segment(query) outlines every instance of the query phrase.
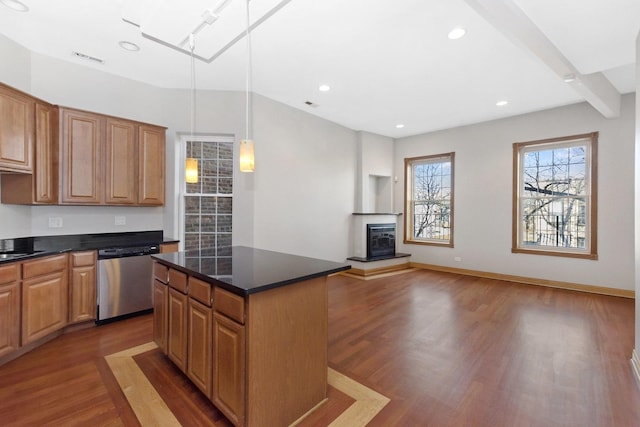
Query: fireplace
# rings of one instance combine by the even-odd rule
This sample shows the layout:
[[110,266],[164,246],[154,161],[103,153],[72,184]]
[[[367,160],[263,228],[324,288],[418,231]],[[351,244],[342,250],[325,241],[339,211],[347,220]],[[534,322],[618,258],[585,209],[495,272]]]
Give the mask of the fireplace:
[[381,257],[391,257],[395,256],[395,240],[396,224],[392,223],[385,224],[367,224],[367,259],[373,259]]

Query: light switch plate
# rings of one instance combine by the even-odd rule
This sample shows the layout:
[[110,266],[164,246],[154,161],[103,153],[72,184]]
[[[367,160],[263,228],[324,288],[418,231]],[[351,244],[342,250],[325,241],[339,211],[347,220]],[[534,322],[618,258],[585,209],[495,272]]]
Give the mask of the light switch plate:
[[126,217],[124,216],[115,216],[114,224],[117,226],[127,225],[126,224]]

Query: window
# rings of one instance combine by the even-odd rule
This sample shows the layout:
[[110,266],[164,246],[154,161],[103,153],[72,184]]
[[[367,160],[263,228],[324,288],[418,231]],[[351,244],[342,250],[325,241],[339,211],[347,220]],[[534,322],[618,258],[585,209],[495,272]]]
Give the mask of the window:
[[596,223],[597,203],[597,148],[598,132],[594,133],[513,144],[514,169],[513,216],[513,233],[512,252],[564,256],[597,259]]
[[184,173],[181,174],[183,190],[183,218],[184,250],[205,249],[214,249],[214,254],[219,257],[230,256],[232,241],[233,160],[233,138],[217,136],[200,136],[195,138],[184,140],[183,149],[186,157],[196,158],[198,162],[198,183],[189,184],[184,182]]
[[409,243],[446,246],[453,247],[453,207],[454,173],[454,153],[447,153],[438,155],[410,158],[405,158],[405,243]]

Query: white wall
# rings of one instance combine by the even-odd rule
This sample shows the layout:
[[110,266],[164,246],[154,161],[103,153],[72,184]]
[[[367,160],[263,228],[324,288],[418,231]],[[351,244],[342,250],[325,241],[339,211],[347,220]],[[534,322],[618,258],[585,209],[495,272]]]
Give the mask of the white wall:
[[356,201],[355,212],[380,213],[388,213],[392,211],[393,189],[391,185],[393,172],[394,142],[392,138],[361,131],[358,134],[358,182],[356,190]]
[[356,161],[356,136],[354,131],[260,96],[254,96],[253,137],[255,144],[256,167],[253,184],[255,188],[254,243],[256,247],[333,260],[342,261],[349,255],[350,224],[354,198],[354,181]]
[[[636,96],[635,127],[635,216],[635,230],[634,234],[635,238],[635,289],[636,293],[635,306],[635,356],[638,357],[640,350],[640,96]],[[640,93],[640,32],[636,40],[636,94]],[[640,360],[635,360],[635,363],[640,363]],[[635,373],[640,376],[640,371]],[[636,379],[640,380],[640,377]]]
[[[347,258],[350,239],[350,217],[353,210],[355,165],[355,132],[309,114],[256,95],[253,106],[254,136],[256,143],[256,172],[252,174],[236,173],[234,177],[233,243],[337,260]],[[0,37],[0,50],[3,59],[16,57],[17,70],[0,67],[0,80],[52,103],[167,126],[167,189],[165,206],[153,208],[50,206],[25,207],[0,204],[0,238],[47,235],[163,229],[166,236],[178,237],[180,169],[177,134],[190,132],[189,90],[159,88],[38,54],[32,53]],[[199,90],[196,97],[196,132],[236,136],[236,141],[244,136],[244,93]],[[63,221],[63,228],[48,229],[48,217],[60,217]],[[126,226],[115,226],[115,216],[126,216]],[[184,63],[175,65],[189,67],[186,55]],[[22,77],[21,85],[14,84]]]
[[[630,290],[634,289],[633,189],[634,165],[634,94],[623,96],[621,118],[607,120],[585,103],[412,137],[397,140],[395,146],[395,171],[402,176],[404,158],[455,151],[455,217],[454,248],[399,244],[398,250],[412,254],[412,261],[466,269]],[[512,165],[512,143],[592,132],[600,131],[598,151],[598,261],[511,253]],[[395,188],[395,208],[402,213],[403,185],[401,178]],[[462,262],[455,262],[454,257],[462,257]]]

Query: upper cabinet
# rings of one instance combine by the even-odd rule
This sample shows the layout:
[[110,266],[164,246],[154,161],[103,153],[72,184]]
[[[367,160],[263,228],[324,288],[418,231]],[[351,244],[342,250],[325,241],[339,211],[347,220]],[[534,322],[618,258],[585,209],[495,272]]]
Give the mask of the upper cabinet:
[[103,156],[102,149],[104,137],[104,118],[96,114],[64,108],[60,108],[60,131],[61,136],[60,145],[60,182],[61,186],[60,199],[60,204],[99,204],[103,202],[102,189],[102,173]]
[[0,180],[1,203],[17,204],[163,206],[165,201],[165,136],[167,128],[65,107],[57,107],[0,84],[0,172],[5,172]]
[[160,127],[148,125],[139,125],[138,166],[139,171],[138,178],[138,203],[142,205],[163,205],[165,201],[165,129]]
[[58,154],[59,150],[58,141],[58,108],[36,99],[35,104],[35,125],[34,156],[33,174],[4,174],[0,181],[1,187],[1,203],[22,204],[56,204],[58,200]]
[[9,87],[0,84],[0,171],[32,173],[32,150],[34,134],[34,99]]

